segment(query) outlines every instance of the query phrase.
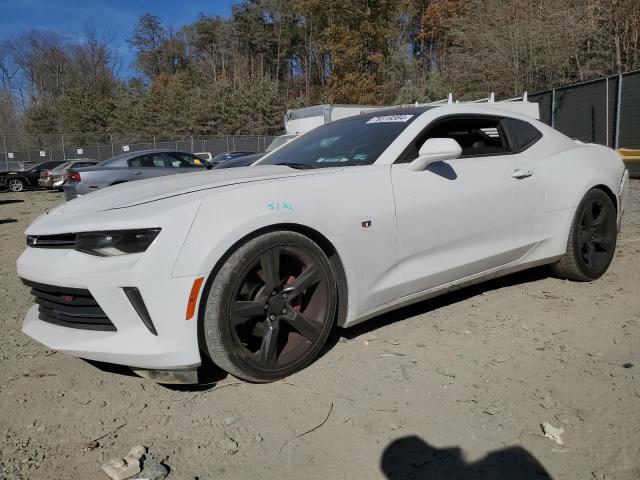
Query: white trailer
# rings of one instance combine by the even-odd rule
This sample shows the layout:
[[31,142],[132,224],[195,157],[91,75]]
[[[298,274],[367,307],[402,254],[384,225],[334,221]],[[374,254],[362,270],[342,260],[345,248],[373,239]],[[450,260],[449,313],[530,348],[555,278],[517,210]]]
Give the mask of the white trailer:
[[285,129],[287,135],[300,135],[326,123],[370,111],[380,109],[380,106],[357,105],[324,104],[291,110],[289,110],[285,116]]

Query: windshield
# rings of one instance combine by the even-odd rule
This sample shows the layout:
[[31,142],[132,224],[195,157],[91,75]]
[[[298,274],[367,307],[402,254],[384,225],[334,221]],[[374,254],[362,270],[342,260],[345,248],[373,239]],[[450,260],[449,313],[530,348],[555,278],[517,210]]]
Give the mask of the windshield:
[[277,150],[261,161],[258,165],[287,165],[305,168],[313,168],[353,166],[373,164],[384,151],[418,115],[414,114],[386,114],[382,112],[377,116],[360,116],[326,124],[317,128]]
[[59,171],[64,169],[68,167],[72,162],[73,161],[68,161],[54,168],[52,171]]
[[27,170],[28,172],[32,172],[42,170],[43,166],[49,162],[44,162],[35,165]]

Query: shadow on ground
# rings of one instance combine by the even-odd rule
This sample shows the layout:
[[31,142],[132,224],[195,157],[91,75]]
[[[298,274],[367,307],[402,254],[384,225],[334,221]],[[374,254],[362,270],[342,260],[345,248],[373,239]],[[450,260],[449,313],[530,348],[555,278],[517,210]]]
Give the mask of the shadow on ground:
[[17,220],[12,218],[8,218],[6,219],[0,219],[0,224],[16,223],[19,221]]
[[[463,301],[489,291],[536,281],[549,277],[549,269],[544,266],[492,280],[449,293],[390,312],[374,318],[356,326],[347,329],[337,328],[333,330],[322,351],[319,358],[327,354],[337,344],[341,337],[353,339],[387,325],[426,313],[453,304]],[[227,374],[213,363],[203,354],[203,363],[199,370],[200,383],[189,385],[173,385],[165,384],[164,387],[172,390],[193,392],[204,391],[214,388],[218,382],[226,378]],[[86,360],[90,364],[102,371],[129,376],[137,376],[129,367]]]
[[17,203],[23,203],[24,201],[25,200],[17,199],[8,199],[6,200],[0,200],[0,206],[5,205]]
[[[197,392],[206,391],[215,387],[218,383],[229,375],[203,356],[203,362],[198,372],[199,380],[199,384],[165,384],[157,383],[161,386],[169,390],[190,392]],[[122,365],[113,364],[91,360],[82,359],[92,366],[104,372],[113,374],[139,378],[144,381],[153,382],[153,380],[144,379],[132,371],[130,367]]]
[[550,277],[550,269],[545,266],[523,271],[470,286],[386,313],[350,328],[335,328],[322,355],[331,350],[342,336],[350,340],[385,326],[417,316],[457,303],[461,302],[482,294],[503,288],[529,283]]
[[381,460],[381,469],[388,480],[408,480],[413,479],[436,480],[505,480],[509,479],[526,480],[552,480],[551,476],[541,464],[526,449],[519,447],[511,447],[492,452],[478,461],[468,464],[462,456],[461,449],[456,447],[440,449],[433,447],[417,436],[407,436],[394,441],[385,448]]

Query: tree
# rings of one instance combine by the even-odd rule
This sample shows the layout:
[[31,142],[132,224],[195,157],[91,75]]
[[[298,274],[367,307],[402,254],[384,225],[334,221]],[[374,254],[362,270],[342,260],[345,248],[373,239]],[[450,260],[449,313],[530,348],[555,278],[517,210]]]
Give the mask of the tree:
[[156,76],[166,74],[173,74],[186,67],[185,41],[182,36],[163,26],[158,17],[147,13],[141,16],[135,24],[132,38],[128,40],[129,45],[136,53],[135,65],[147,78],[151,79]]

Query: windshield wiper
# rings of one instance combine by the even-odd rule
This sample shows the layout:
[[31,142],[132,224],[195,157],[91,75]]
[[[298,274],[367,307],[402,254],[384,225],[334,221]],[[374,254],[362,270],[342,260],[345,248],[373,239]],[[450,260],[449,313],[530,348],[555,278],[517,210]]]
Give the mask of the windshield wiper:
[[287,166],[291,168],[298,169],[310,169],[315,168],[311,165],[302,163],[286,162],[282,162],[284,163],[279,163],[276,165],[282,165]]

